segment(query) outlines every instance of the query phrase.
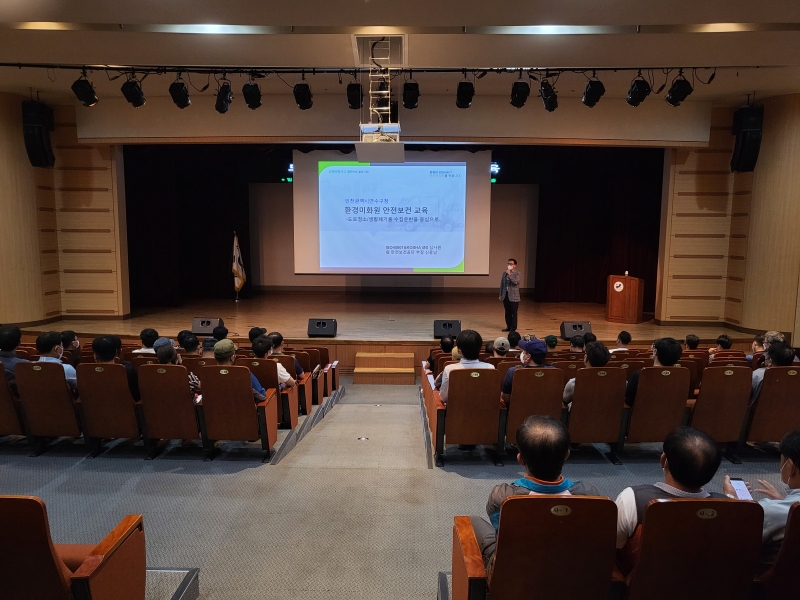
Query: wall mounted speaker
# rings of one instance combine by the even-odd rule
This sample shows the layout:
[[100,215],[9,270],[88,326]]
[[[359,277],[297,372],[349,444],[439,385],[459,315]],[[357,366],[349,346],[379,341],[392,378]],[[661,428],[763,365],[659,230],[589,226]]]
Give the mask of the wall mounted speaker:
[[23,112],[23,130],[25,144],[30,163],[35,167],[54,167],[55,160],[50,139],[49,132],[54,130],[54,121],[52,109],[44,103],[30,100],[23,102],[22,108]]
[[730,164],[732,172],[752,172],[756,166],[761,144],[764,108],[761,104],[739,108],[734,114],[732,132],[736,137],[735,144]]

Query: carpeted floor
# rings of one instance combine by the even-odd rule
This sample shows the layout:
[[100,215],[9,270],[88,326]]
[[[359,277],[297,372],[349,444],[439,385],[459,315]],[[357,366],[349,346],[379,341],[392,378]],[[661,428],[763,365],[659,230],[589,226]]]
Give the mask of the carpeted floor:
[[[480,449],[467,454],[450,447],[444,469],[428,469],[417,386],[355,386],[345,377],[346,395],[278,465],[262,464],[256,445],[231,445],[212,463],[203,462],[199,449],[175,447],[152,461],[142,460],[142,450],[122,444],[95,459],[87,459],[81,442],[64,443],[37,458],[28,457],[29,448],[21,444],[0,443],[0,494],[30,494],[42,497],[47,503],[54,540],[58,543],[93,543],[99,541],[126,513],[144,513],[149,567],[199,567],[202,599],[369,599],[418,600],[435,598],[438,571],[450,571],[452,518],[462,514],[484,514],[486,497],[494,484],[518,478],[521,468],[510,458],[497,468]],[[612,498],[627,485],[657,481],[661,476],[658,445],[647,445],[622,454],[623,466],[613,466],[592,446],[574,451],[564,470],[569,478],[587,481]],[[779,483],[777,453],[748,450],[739,466],[725,461],[709,489],[717,490],[724,474]]]

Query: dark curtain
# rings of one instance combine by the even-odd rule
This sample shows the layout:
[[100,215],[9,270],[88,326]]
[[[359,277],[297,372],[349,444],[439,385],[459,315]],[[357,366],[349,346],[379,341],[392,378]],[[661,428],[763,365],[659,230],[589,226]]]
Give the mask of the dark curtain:
[[[186,300],[216,298],[233,298],[235,294],[231,264],[233,233],[237,232],[247,274],[250,275],[248,175],[242,171],[247,162],[244,149],[238,146],[198,145],[143,145],[125,147],[124,154],[128,231],[129,269],[132,308],[179,305]],[[250,290],[249,280],[240,294],[247,296]]]
[[539,189],[539,211],[536,268],[535,300],[542,302],[577,302],[606,303],[607,276],[626,272],[645,280],[644,311],[654,312],[659,238],[663,160],[663,150],[631,148],[551,148],[551,172]]

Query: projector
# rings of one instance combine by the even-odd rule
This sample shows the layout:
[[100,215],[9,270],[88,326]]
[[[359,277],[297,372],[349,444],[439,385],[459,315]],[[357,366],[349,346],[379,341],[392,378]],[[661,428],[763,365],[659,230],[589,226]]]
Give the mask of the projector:
[[399,143],[400,139],[399,133],[391,133],[379,132],[377,133],[366,133],[362,135],[362,142],[369,143]]
[[405,163],[404,145],[400,140],[400,123],[362,124],[360,125],[361,141],[355,143],[358,162],[381,163]]

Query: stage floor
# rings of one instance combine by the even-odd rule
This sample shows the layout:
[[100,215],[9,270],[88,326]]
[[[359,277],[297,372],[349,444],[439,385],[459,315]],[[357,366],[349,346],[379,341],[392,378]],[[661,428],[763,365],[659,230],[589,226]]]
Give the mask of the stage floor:
[[[86,337],[109,333],[136,337],[143,328],[152,327],[165,335],[174,336],[179,330],[191,328],[192,317],[222,317],[232,337],[246,337],[251,327],[258,326],[282,333],[285,338],[306,339],[308,318],[336,318],[338,322],[337,343],[380,342],[428,342],[433,340],[433,319],[460,319],[462,329],[476,329],[487,340],[503,335],[504,313],[502,302],[495,296],[453,292],[449,295],[366,295],[318,292],[276,292],[241,301],[206,300],[187,304],[178,308],[151,309],[138,311],[130,319],[67,319],[51,324],[26,328],[28,332],[71,329]],[[522,335],[534,334],[540,337],[550,334],[558,335],[561,321],[589,320],[593,331],[602,342],[613,343],[619,331],[624,329],[630,332],[636,345],[648,344],[658,337],[670,336],[681,339],[689,333],[694,333],[709,342],[724,332],[739,342],[749,341],[752,337],[718,326],[655,325],[652,320],[634,325],[622,325],[605,321],[605,305],[570,303],[536,303],[527,298],[520,303],[518,330]]]

